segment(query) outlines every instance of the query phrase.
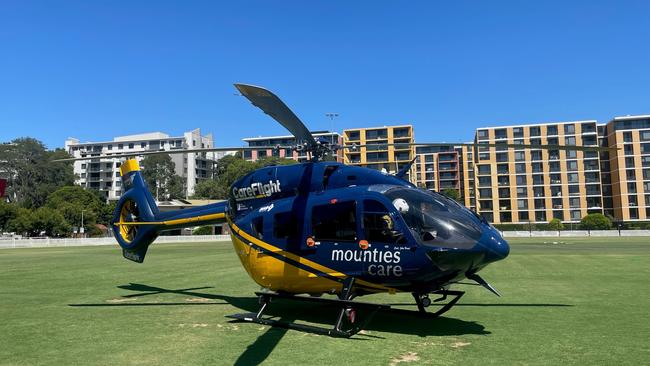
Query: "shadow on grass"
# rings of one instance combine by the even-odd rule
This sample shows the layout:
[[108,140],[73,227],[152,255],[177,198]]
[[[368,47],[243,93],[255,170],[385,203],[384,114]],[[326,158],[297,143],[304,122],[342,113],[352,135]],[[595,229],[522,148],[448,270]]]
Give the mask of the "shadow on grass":
[[[377,312],[372,319],[363,329],[370,331],[415,335],[423,337],[428,336],[455,336],[471,334],[482,335],[490,334],[480,323],[445,317],[431,318],[423,317],[415,312],[389,310]],[[198,287],[179,289],[168,289],[141,284],[131,283],[132,284],[117,286],[122,289],[137,292],[123,296],[122,299],[139,298],[159,294],[176,294],[191,298],[208,300],[204,302],[172,302],[138,303],[120,302],[108,303],[68,304],[73,307],[120,307],[143,306],[169,306],[230,305],[246,312],[257,312],[259,305],[257,297],[238,297],[201,292],[197,290],[205,290],[213,287]],[[339,309],[335,306],[324,304],[301,303],[297,301],[277,299],[268,308],[265,315],[284,322],[293,322],[298,320],[302,323],[314,323],[319,325],[334,326]],[[287,329],[271,327],[246,348],[237,361],[237,365],[259,364],[265,360],[286,333]],[[358,340],[367,340],[380,337],[360,334],[352,338]],[[365,314],[358,314],[359,318]]]
[[[455,336],[469,334],[491,334],[479,323],[444,317],[432,318],[423,317],[415,312],[405,312],[391,309],[377,312],[365,328],[366,330],[393,333],[409,334],[423,336]],[[228,304],[247,312],[257,312],[259,305],[257,297],[237,297],[196,291],[212,288],[213,287],[198,287],[179,289],[168,289],[141,284],[132,283],[128,285],[121,285],[117,288],[138,292],[122,296],[123,299],[138,298],[160,294],[176,294],[192,298],[199,298],[209,300],[219,300],[210,302],[171,302],[137,303],[122,302],[85,304],[68,304],[73,307],[116,307],[147,306],[175,306],[224,305]],[[310,304],[276,298],[265,313],[269,317],[279,318],[284,321],[293,321],[297,319],[304,322],[333,325],[339,310],[336,306],[321,304]],[[413,305],[411,304],[397,304],[401,305]]]

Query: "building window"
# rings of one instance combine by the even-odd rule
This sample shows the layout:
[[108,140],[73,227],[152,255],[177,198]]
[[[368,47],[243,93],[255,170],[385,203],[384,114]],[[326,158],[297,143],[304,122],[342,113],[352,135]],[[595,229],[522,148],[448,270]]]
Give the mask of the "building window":
[[478,170],[478,174],[482,175],[491,173],[491,165],[487,164],[480,164],[482,165],[477,165]]
[[624,142],[628,143],[633,141],[632,132],[623,132],[623,138]]
[[637,193],[637,187],[635,182],[628,182],[627,185],[627,189],[628,193]]
[[581,211],[579,210],[573,210],[570,212],[571,220],[576,221],[581,219]]
[[569,137],[565,137],[565,145],[576,145],[576,138],[573,136]]
[[541,128],[537,126],[533,127],[531,127],[529,128],[529,132],[530,136],[540,136],[541,134]]
[[638,219],[639,217],[638,212],[638,208],[629,208],[629,215],[630,219]]
[[650,131],[640,131],[640,140],[643,141],[650,141]]
[[517,197],[527,197],[527,188],[525,187],[516,187]]
[[583,123],[581,126],[581,131],[583,134],[586,133],[591,133],[596,132],[596,124],[592,123]]
[[517,208],[520,210],[527,210],[528,208],[528,201],[525,199],[518,199],[517,202]]
[[478,189],[479,197],[480,198],[492,198],[492,189],[490,188],[480,188],[482,189]]
[[547,131],[547,135],[557,135],[558,133],[558,129],[556,125],[550,125],[546,127]]
[[624,154],[627,155],[633,155],[633,145],[624,145]]
[[355,201],[348,201],[346,202],[338,202],[333,204],[329,204],[314,206],[312,210],[312,236],[317,241],[356,241],[356,209]]
[[479,130],[477,131],[478,139],[488,139],[489,135],[489,131],[487,130]]
[[523,127],[517,127],[513,128],[513,137],[516,138],[523,138],[524,134],[523,129]]
[[564,127],[564,133],[565,135],[570,134],[575,134],[575,125],[573,124],[565,124]]
[[527,180],[525,175],[517,175],[516,178],[516,185],[519,186],[524,186],[527,184]]
[[495,139],[503,139],[507,138],[507,129],[496,129],[495,132]]
[[641,153],[644,154],[650,154],[650,143],[643,143],[645,144],[641,144]]
[[87,165],[84,163],[82,164],[81,165],[81,169],[86,169]]
[[525,153],[522,151],[517,151],[514,153],[515,161],[525,161]]

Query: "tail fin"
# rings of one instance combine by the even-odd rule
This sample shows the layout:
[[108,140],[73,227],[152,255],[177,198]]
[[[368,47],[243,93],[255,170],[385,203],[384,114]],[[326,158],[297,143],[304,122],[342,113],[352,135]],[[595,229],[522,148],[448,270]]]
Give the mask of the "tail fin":
[[123,256],[128,259],[139,263],[143,262],[149,246],[158,236],[162,231],[203,224],[219,223],[225,221],[226,201],[184,210],[179,210],[161,213],[158,208],[154,199],[148,189],[141,172],[137,160],[131,159],[123,163],[121,167],[122,183],[125,192],[118,202],[113,215],[111,222],[116,239],[123,250]]

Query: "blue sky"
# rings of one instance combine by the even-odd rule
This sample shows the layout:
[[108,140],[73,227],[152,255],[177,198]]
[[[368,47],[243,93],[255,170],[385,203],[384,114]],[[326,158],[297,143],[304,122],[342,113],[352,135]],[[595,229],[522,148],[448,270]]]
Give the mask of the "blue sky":
[[0,0],[0,142],[23,136],[34,136],[52,147],[62,146],[66,137],[73,136],[85,141],[99,141],[125,134],[158,131],[176,134],[198,127],[215,135],[217,145],[241,146],[243,137],[286,133],[278,125],[235,93],[234,81],[262,85],[276,92],[311,129],[330,129],[325,112],[339,112],[334,129],[401,123],[414,124],[417,141],[470,141],[476,127],[519,123],[593,119],[605,121],[616,115],[650,113],[650,2],[601,1],[473,1],[379,1],[361,2],[339,1],[55,1]]

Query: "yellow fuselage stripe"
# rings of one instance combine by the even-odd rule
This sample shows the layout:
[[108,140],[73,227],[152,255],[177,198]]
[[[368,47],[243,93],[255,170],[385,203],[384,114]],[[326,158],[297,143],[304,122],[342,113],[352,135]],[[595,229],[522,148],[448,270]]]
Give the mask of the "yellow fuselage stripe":
[[113,225],[117,226],[122,225],[166,225],[164,226],[178,225],[197,222],[208,221],[225,218],[225,213],[214,213],[216,214],[203,215],[194,217],[178,219],[164,221],[150,222],[118,222]]

